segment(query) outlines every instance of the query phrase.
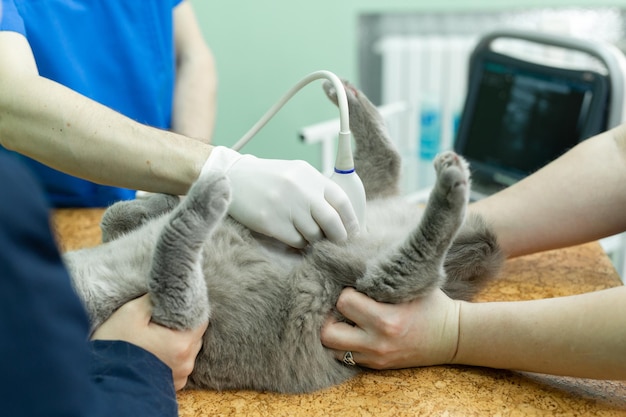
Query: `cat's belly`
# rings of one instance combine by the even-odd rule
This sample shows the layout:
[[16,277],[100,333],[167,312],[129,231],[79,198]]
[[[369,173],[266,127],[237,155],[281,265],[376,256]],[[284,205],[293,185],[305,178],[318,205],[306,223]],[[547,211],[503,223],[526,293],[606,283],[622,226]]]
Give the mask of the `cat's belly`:
[[293,248],[277,240],[258,233],[252,232],[253,237],[260,243],[260,249],[264,251],[269,260],[276,262],[287,267],[292,268],[299,264],[303,258],[303,251],[298,249]]

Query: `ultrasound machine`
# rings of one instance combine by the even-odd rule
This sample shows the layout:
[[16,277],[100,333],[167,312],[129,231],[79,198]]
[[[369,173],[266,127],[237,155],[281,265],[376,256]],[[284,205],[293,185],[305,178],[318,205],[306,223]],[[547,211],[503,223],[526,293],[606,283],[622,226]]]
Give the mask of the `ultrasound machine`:
[[[620,50],[606,43],[542,33],[511,30],[504,30],[489,33],[481,39],[470,57],[468,90],[453,149],[470,161],[473,177],[472,198],[477,199],[493,193],[518,181],[559,156],[580,142],[598,133],[618,125],[626,120],[625,89],[626,60]],[[520,57],[496,47],[503,40],[534,44],[560,51],[562,60],[558,65]],[[576,57],[585,57],[576,64]]]

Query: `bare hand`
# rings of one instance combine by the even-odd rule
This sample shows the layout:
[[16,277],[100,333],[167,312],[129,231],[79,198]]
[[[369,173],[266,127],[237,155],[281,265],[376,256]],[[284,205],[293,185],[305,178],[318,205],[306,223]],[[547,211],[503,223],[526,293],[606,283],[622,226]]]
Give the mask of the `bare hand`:
[[92,339],[105,340],[123,340],[138,346],[150,352],[171,368],[176,390],[183,389],[193,369],[195,359],[202,345],[202,337],[208,325],[208,322],[196,329],[184,331],[173,330],[151,322],[151,302],[147,294],[125,304],[121,307],[93,333]]
[[337,359],[341,360],[346,351],[352,351],[355,362],[361,366],[377,369],[393,369],[449,363],[455,357],[458,341],[460,302],[452,300],[439,290],[434,291],[422,298],[408,303],[398,304],[379,303],[351,288],[346,288],[337,301],[337,310],[356,325],[355,326],[329,318],[321,330],[321,339],[323,344],[333,350]]

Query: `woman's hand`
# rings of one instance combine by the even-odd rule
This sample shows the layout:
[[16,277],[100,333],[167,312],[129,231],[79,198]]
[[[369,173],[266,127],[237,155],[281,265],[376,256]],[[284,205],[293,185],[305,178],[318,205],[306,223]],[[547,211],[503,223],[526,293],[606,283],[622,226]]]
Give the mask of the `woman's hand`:
[[323,327],[321,333],[322,344],[335,351],[335,357],[341,361],[346,351],[351,351],[355,362],[361,366],[377,369],[393,369],[450,363],[455,356],[458,342],[460,302],[450,299],[440,290],[434,291],[421,298],[408,303],[398,304],[379,303],[351,288],[347,288],[341,294],[337,303],[337,310],[356,325],[355,326],[329,318]]
[[120,340],[128,342],[140,347],[152,353],[172,369],[175,390],[181,389],[186,385],[188,377],[193,370],[196,357],[202,345],[202,338],[209,322],[195,329],[183,331],[174,330],[161,326],[150,321],[152,308],[148,294],[124,304],[93,333],[92,340]]

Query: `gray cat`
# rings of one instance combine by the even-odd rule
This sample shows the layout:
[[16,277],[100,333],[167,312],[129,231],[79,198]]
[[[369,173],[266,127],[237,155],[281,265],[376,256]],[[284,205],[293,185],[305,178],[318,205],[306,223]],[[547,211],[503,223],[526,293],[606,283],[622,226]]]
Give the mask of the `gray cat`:
[[[466,299],[478,290],[481,283],[498,271],[503,259],[494,235],[480,218],[465,215],[470,182],[468,166],[462,158],[451,152],[439,155],[433,164],[438,178],[426,207],[420,208],[397,196],[400,159],[387,135],[381,118],[376,109],[361,92],[347,84],[351,127],[356,143],[355,162],[368,196],[366,228],[343,243],[317,242],[302,250],[294,250],[256,234],[226,215],[230,194],[229,182],[222,176],[208,172],[198,179],[182,202],[175,196],[155,195],[148,199],[117,203],[107,210],[102,221],[103,245],[67,253],[64,257],[79,295],[84,301],[95,329],[126,301],[149,292],[154,306],[153,321],[177,329],[190,329],[209,318],[209,326],[187,387],[217,389],[251,389],[298,393],[320,389],[343,381],[359,372],[358,366],[348,366],[336,360],[320,341],[320,329],[328,314],[336,313],[334,307],[341,289],[350,286],[381,302],[398,303],[414,299],[438,287],[454,298]],[[325,92],[336,104],[336,93],[330,84],[324,84]]]

